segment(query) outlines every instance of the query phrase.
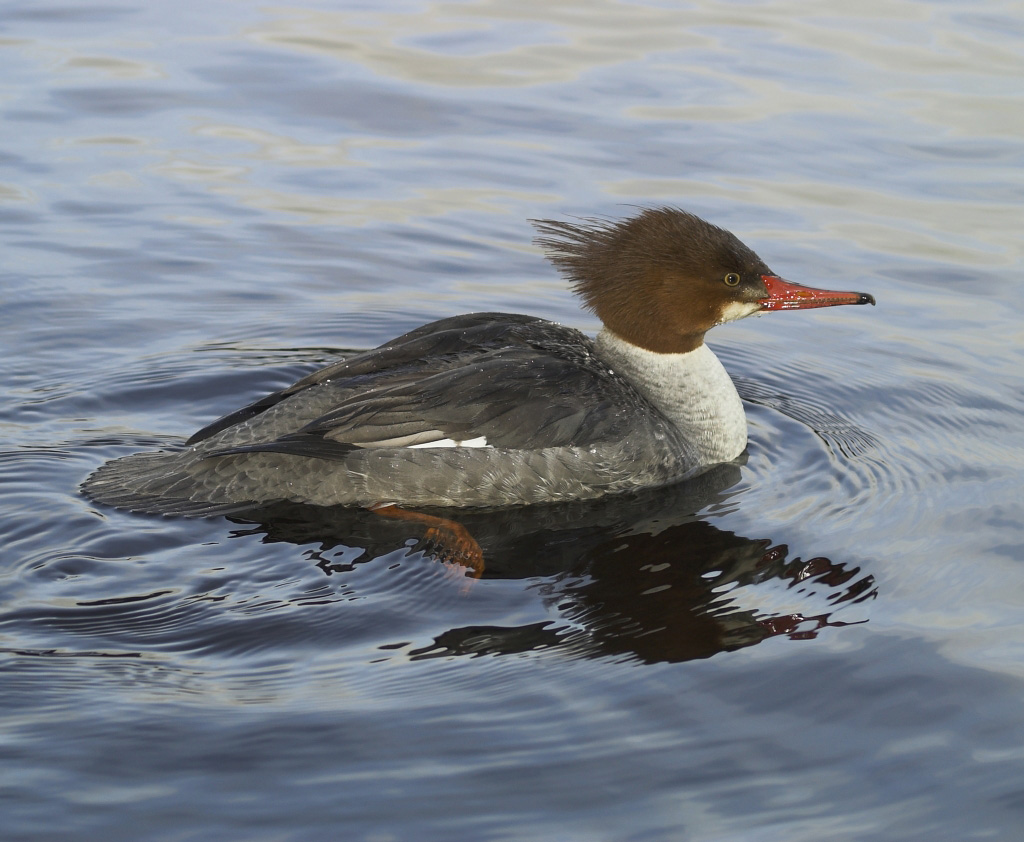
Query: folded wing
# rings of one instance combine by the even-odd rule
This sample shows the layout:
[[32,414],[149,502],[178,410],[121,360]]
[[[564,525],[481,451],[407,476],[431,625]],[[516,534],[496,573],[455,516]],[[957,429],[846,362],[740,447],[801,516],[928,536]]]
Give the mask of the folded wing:
[[[475,313],[427,325],[375,350],[341,361],[208,426],[189,441],[193,445],[210,439],[207,457],[270,451],[326,459],[343,459],[356,448],[461,446],[535,450],[549,447],[580,446],[622,438],[635,420],[620,409],[636,405],[637,394],[591,353],[591,343],[577,331],[530,317]],[[232,435],[217,435],[237,425],[259,427],[260,416],[284,407],[315,407],[314,413],[286,431],[276,426],[265,440],[232,442]],[[216,447],[219,438],[228,446]]]

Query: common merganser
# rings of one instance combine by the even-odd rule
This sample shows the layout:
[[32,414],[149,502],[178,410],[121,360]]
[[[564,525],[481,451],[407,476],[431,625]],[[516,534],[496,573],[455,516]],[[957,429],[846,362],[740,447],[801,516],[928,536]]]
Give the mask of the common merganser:
[[540,246],[604,326],[593,340],[577,330],[531,316],[490,313],[457,316],[430,323],[372,350],[340,360],[201,429],[178,451],[134,454],[106,463],[86,480],[82,489],[94,501],[136,511],[193,515],[227,513],[279,501],[375,508],[393,516],[398,507],[490,507],[585,499],[681,481],[743,454],[748,431],[741,401],[724,367],[703,341],[709,328],[765,311],[876,303],[868,293],[819,290],[784,281],[734,235],[678,208],[649,208],[626,220],[534,221]]

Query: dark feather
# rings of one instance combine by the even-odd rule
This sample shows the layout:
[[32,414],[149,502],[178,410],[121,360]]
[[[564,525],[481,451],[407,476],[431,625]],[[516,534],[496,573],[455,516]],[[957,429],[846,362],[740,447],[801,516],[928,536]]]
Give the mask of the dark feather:
[[417,330],[379,348],[332,365],[205,428],[193,437],[193,442],[253,418],[284,400],[300,400],[304,391],[315,389],[320,413],[299,428],[264,442],[247,443],[211,451],[210,456],[273,452],[327,459],[342,459],[356,447],[392,446],[411,436],[462,441],[483,437],[493,447],[531,450],[549,447],[584,446],[601,441],[614,441],[627,433],[626,421],[609,406],[633,406],[639,399],[631,386],[609,371],[607,365],[591,353],[591,341],[575,330],[533,318],[500,314],[476,314],[444,320]]
[[208,453],[203,458],[213,458],[251,453],[270,452],[324,459],[335,461],[343,461],[355,447],[328,439],[319,434],[299,433],[294,435],[284,436],[273,441],[224,449]]
[[338,361],[303,378],[285,389],[272,393],[205,426],[187,440],[186,445],[191,446],[209,438],[224,430],[253,418],[304,389],[337,379],[352,381],[356,378],[400,370],[431,358],[441,358],[491,347],[498,343],[522,343],[523,328],[544,321],[534,317],[512,314],[480,313],[451,317],[422,326],[372,350]]

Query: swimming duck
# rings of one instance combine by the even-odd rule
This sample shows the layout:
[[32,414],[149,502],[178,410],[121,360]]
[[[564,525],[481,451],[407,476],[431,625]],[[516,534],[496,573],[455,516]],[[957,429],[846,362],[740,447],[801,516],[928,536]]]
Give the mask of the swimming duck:
[[625,220],[534,221],[540,246],[604,326],[594,339],[574,329],[531,316],[494,313],[460,315],[427,324],[373,349],[338,361],[202,428],[178,450],[130,455],[105,464],[84,481],[83,490],[94,501],[136,511],[188,515],[227,513],[280,501],[368,507],[392,515],[408,508],[513,506],[592,498],[681,481],[742,455],[748,434],[743,406],[728,373],[703,340],[712,327],[767,311],[875,303],[871,294],[815,289],[783,280],[733,234],[679,208],[648,208]]

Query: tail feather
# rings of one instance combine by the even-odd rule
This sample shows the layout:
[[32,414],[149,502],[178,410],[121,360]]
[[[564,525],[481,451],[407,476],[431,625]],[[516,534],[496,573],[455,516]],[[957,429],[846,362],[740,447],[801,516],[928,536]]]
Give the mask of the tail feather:
[[81,485],[81,491],[93,502],[142,513],[197,517],[228,514],[252,508],[258,504],[254,501],[196,499],[196,481],[186,469],[195,461],[183,458],[183,454],[171,452],[133,454],[106,463],[93,472]]

